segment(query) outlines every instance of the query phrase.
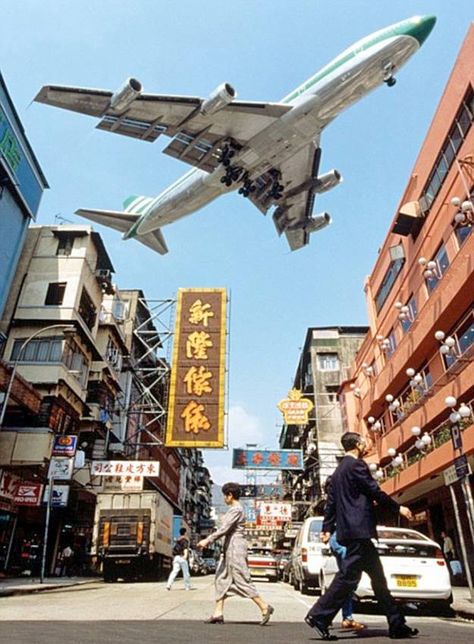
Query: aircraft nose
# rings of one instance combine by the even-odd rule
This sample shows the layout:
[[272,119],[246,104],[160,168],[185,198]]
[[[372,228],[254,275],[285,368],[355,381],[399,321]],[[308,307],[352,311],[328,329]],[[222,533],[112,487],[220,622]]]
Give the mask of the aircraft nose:
[[420,46],[422,45],[427,38],[431,32],[436,22],[436,16],[419,16],[412,19],[407,27],[406,34],[412,36],[418,41]]

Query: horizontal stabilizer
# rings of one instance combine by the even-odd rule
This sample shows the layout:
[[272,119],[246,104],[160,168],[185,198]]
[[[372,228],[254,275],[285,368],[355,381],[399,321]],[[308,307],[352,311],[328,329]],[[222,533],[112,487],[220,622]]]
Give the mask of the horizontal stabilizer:
[[127,232],[139,217],[139,215],[126,213],[119,211],[96,210],[88,209],[78,209],[75,214],[81,216],[94,222],[111,228],[123,233]]
[[135,239],[155,251],[162,255],[168,253],[168,248],[165,241],[164,237],[160,229],[156,229],[141,236],[140,235],[136,236]]

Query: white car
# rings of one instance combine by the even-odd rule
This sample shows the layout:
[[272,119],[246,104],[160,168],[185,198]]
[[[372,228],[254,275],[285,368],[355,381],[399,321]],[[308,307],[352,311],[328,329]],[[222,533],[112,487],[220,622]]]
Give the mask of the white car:
[[[439,545],[418,531],[402,528],[377,526],[378,539],[373,541],[380,555],[389,590],[395,599],[407,602],[436,602],[440,607],[447,608],[452,601],[452,591],[448,567]],[[322,593],[326,590],[332,581],[338,569],[336,559],[333,555],[327,554],[322,573]],[[361,580],[355,592],[355,596],[360,600],[374,598],[370,579],[367,574],[363,573]]]
[[296,590],[300,590],[303,594],[308,592],[309,588],[318,589],[321,587],[321,574],[322,568],[325,558],[323,555],[324,545],[320,540],[320,535],[324,518],[320,516],[305,519],[298,532],[293,549],[291,561],[291,583]]

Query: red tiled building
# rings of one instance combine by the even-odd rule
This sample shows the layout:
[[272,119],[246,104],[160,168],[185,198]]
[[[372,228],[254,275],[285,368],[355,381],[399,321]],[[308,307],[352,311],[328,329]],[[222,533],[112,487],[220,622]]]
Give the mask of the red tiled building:
[[[370,330],[358,353],[351,379],[343,385],[341,396],[348,428],[371,434],[375,443],[371,460],[379,464],[379,476],[384,489],[400,502],[409,505],[416,516],[414,525],[439,541],[442,530],[454,537],[458,558],[462,559],[462,541],[474,573],[474,512],[472,500],[473,475],[448,486],[443,473],[460,457],[466,455],[474,470],[474,429],[473,420],[474,376],[474,171],[474,25],[471,25],[435,114],[375,266],[365,285]],[[455,448],[452,438],[452,424],[460,428],[462,450]],[[456,520],[455,507],[459,508],[460,522]]]

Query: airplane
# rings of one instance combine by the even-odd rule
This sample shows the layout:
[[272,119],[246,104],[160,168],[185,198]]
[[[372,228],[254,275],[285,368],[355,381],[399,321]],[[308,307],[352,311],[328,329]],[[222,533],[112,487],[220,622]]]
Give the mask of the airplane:
[[219,196],[235,190],[248,199],[264,214],[273,208],[273,220],[279,235],[285,234],[292,251],[309,244],[310,234],[327,226],[332,220],[328,213],[312,215],[315,196],[336,187],[343,179],[336,169],[319,175],[321,155],[320,138],[322,130],[341,112],[379,85],[394,86],[395,74],[421,46],[432,31],[436,21],[435,16],[415,16],[380,30],[356,42],[279,102],[237,101],[235,89],[228,83],[221,84],[206,99],[184,96],[145,94],[139,81],[130,77],[117,92],[84,88],[47,85],[35,97],[35,101],[101,118],[96,128],[153,143],[162,134],[172,139],[163,152],[191,165],[192,169],[156,197],[130,196],[124,203],[124,211],[78,209],[75,214],[122,232],[124,240],[135,239],[161,254],[169,252],[161,228],[200,209]]

